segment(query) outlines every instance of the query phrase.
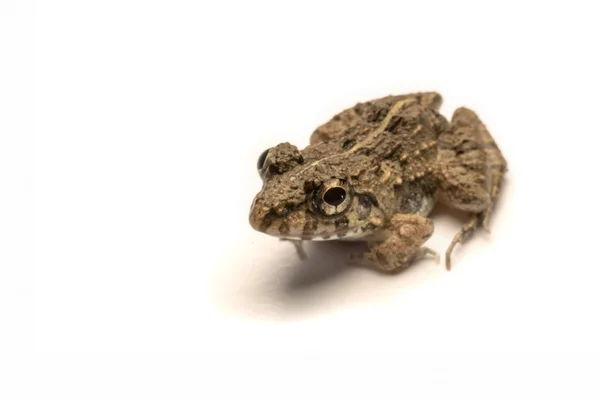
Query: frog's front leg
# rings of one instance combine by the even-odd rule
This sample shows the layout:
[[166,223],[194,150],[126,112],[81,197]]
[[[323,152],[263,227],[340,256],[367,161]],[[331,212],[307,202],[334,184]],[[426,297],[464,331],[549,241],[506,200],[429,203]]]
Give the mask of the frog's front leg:
[[426,247],[422,246],[431,236],[434,230],[433,222],[429,219],[420,215],[402,214],[396,214],[391,219],[387,225],[379,232],[377,236],[379,240],[367,242],[368,250],[363,256],[374,263],[378,268],[386,272],[395,272],[404,269],[414,262],[428,255],[432,255],[439,261],[439,255],[434,251]]
[[298,258],[302,261],[304,261],[308,259],[308,257],[304,249],[304,241],[300,240],[291,239],[285,238],[280,238],[280,241],[288,242],[294,245]]

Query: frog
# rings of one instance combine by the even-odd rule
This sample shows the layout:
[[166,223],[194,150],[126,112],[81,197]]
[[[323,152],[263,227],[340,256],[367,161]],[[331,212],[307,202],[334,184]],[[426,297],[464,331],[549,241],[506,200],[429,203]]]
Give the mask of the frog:
[[506,159],[485,125],[474,111],[465,107],[457,108],[449,120],[440,113],[442,97],[438,92],[423,92],[387,96],[361,102],[340,112],[314,130],[307,146],[302,149],[288,142],[282,142],[264,151],[258,158],[257,169],[263,185],[252,201],[249,217],[250,226],[258,232],[296,243],[319,240],[347,240],[365,242],[364,250],[349,256],[353,260],[364,260],[384,272],[397,272],[428,256],[440,261],[439,254],[425,245],[435,230],[431,214],[439,204],[461,212],[465,216],[461,228],[446,248],[445,263],[447,270],[451,269],[451,256],[457,244],[464,244],[480,227],[489,232],[490,220],[502,188],[507,166]]

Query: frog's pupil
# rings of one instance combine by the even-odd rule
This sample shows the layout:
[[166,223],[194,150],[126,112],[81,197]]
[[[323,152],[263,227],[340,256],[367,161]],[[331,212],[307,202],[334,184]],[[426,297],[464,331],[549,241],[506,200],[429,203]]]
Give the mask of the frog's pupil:
[[263,168],[269,149],[263,151],[259,157],[257,163],[257,169],[260,170]]
[[341,204],[344,200],[346,196],[346,192],[343,188],[339,187],[334,187],[327,190],[323,196],[323,200],[327,203],[332,206],[337,206]]

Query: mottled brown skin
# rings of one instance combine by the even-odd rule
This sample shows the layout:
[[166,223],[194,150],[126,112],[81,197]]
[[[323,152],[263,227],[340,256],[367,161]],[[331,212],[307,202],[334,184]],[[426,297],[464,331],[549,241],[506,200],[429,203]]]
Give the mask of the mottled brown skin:
[[469,212],[470,216],[446,251],[446,266],[450,268],[450,256],[455,244],[463,242],[480,224],[488,230],[489,218],[497,198],[507,164],[491,136],[474,112],[464,108],[457,109],[450,123],[440,114],[441,96],[433,92],[386,97],[363,103],[343,111],[315,130],[310,139],[310,145],[301,151],[287,142],[271,148],[259,168],[264,185],[251,206],[250,223],[256,230],[287,239],[313,240],[345,239],[365,241],[369,250],[362,255],[384,271],[397,271],[428,255],[438,256],[435,252],[423,245],[433,233],[433,222],[427,217],[437,202],[442,202],[453,208]]

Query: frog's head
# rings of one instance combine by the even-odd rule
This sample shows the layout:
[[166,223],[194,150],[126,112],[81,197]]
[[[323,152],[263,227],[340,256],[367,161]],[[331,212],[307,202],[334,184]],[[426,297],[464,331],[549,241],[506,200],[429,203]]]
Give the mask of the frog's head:
[[249,220],[252,227],[261,232],[277,237],[307,240],[323,240],[345,238],[351,239],[368,235],[384,223],[384,215],[373,196],[359,193],[352,186],[346,172],[334,158],[322,158],[315,161],[305,161],[298,148],[288,143],[282,143],[262,153],[258,161],[258,170],[263,182],[263,187],[256,196],[251,207]]

